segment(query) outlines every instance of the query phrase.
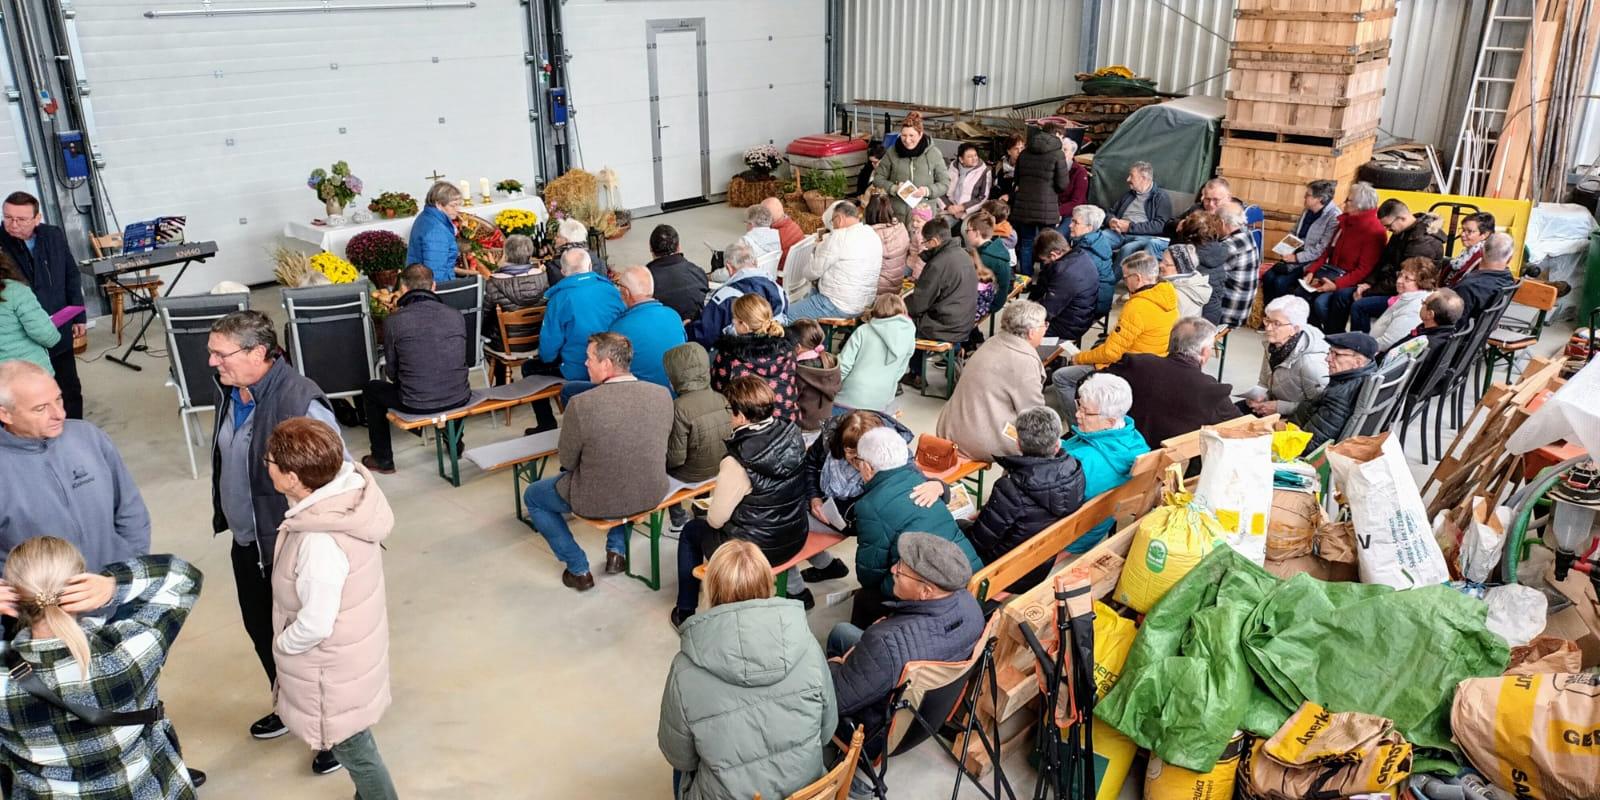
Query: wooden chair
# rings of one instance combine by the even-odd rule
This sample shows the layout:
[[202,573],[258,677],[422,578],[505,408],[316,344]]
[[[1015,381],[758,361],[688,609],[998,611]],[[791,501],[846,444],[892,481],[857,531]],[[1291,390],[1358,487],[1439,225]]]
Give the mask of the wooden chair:
[[1534,313],[1531,319],[1514,318],[1509,310],[1501,317],[1498,327],[1488,335],[1482,361],[1484,378],[1482,391],[1486,391],[1498,363],[1504,362],[1506,366],[1506,382],[1512,382],[1512,371],[1519,354],[1536,344],[1550,313],[1555,307],[1560,291],[1553,285],[1529,278],[1521,280],[1511,300],[1512,305],[1531,309]]
[[[539,329],[546,312],[546,306],[542,304],[514,311],[508,311],[496,307],[496,320],[502,350],[484,348],[484,355],[491,368],[491,377],[497,383],[509,383],[513,380],[512,371],[537,355],[539,340]],[[513,329],[532,330],[531,334],[514,336],[509,332]]]
[[[862,727],[857,727],[853,733],[849,747],[841,761],[818,780],[788,796],[787,800],[849,800],[852,779],[859,761],[864,742],[864,733]],[[753,800],[761,800],[761,796],[758,792]]]
[[[122,345],[125,325],[125,298],[130,293],[140,295],[153,306],[155,299],[159,296],[163,281],[151,272],[123,276],[115,281],[108,280],[103,287],[113,319],[112,323],[117,345]],[[102,236],[90,236],[90,242],[97,259],[121,254],[124,241],[121,233],[113,233]]]

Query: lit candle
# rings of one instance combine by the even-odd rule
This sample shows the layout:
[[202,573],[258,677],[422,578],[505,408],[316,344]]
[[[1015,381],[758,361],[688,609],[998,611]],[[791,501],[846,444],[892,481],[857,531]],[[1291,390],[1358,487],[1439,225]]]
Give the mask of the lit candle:
[[472,195],[470,185],[468,181],[464,179],[459,181],[458,187],[464,202],[468,204],[471,204]]
[[491,192],[490,183],[486,177],[480,177],[479,183],[482,196],[487,200],[491,197]]

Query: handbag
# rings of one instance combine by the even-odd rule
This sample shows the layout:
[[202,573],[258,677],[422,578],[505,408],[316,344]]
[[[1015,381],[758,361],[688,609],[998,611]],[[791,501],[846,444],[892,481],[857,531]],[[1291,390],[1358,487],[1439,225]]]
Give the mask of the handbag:
[[955,445],[952,441],[924,433],[918,440],[915,458],[916,464],[928,473],[942,473],[954,468],[959,461]]
[[128,712],[119,712],[85,706],[65,700],[43,683],[27,661],[20,661],[10,671],[10,678],[32,696],[50,705],[92,725],[113,727],[118,726],[148,726],[164,718],[164,704],[158,701],[154,707]]

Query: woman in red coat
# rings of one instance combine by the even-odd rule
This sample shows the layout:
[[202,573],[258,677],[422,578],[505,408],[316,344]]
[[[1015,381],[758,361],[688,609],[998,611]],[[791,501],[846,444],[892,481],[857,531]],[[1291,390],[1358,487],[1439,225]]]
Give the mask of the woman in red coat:
[[1338,290],[1355,286],[1363,282],[1380,261],[1388,232],[1377,216],[1378,199],[1376,190],[1366,182],[1352,184],[1332,242],[1321,257],[1305,266],[1303,278],[1313,289],[1309,292],[1303,287],[1297,288],[1297,293],[1306,298],[1312,307],[1311,321],[1319,328],[1323,327],[1333,293]]

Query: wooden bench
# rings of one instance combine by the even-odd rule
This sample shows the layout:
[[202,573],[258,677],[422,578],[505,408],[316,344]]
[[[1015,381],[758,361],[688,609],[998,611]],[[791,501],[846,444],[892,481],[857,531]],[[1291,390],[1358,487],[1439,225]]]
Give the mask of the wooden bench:
[[522,497],[524,484],[530,484],[541,478],[549,458],[558,454],[560,430],[556,429],[474,448],[463,453],[463,458],[472,462],[484,472],[491,472],[510,467],[513,471],[515,512],[519,520],[528,523]]
[[559,376],[528,376],[512,384],[473,391],[468,402],[460,407],[432,414],[407,414],[392,409],[388,414],[388,422],[403,430],[435,429],[436,456],[439,475],[454,486],[460,486],[460,467],[457,449],[462,437],[465,421],[469,417],[491,413],[512,408],[558,397],[563,381]]
[[[811,558],[843,541],[846,537],[839,533],[830,529],[809,531],[806,541],[802,549],[796,556],[778,565],[772,565],[771,570],[774,577],[776,597],[787,598],[787,573],[801,562]],[[692,573],[696,579],[704,580],[706,565],[703,563],[693,568]]]
[[860,320],[855,317],[826,317],[815,320],[823,329],[824,337],[824,347],[831,352],[837,352],[834,345],[835,333],[840,330],[850,330],[860,325]]
[[[710,495],[715,490],[716,480],[712,479],[696,484],[688,484],[669,478],[669,489],[662,501],[655,507],[623,519],[611,520],[594,519],[573,515],[578,519],[605,530],[625,525],[625,546],[626,574],[640,581],[653,590],[659,590],[661,584],[660,573],[660,543],[665,525],[668,509],[694,498]],[[631,555],[631,541],[635,524],[649,522],[651,569],[648,577],[634,573]],[[532,527],[531,520],[524,518],[524,523]]]
[[946,381],[946,393],[943,399],[949,399],[953,394],[957,376],[956,361],[954,352],[956,345],[948,342],[942,342],[920,338],[915,340],[916,356],[922,363],[923,386],[919,393],[926,397],[928,384],[926,365],[927,360],[931,355],[944,354],[946,361],[945,369]]

